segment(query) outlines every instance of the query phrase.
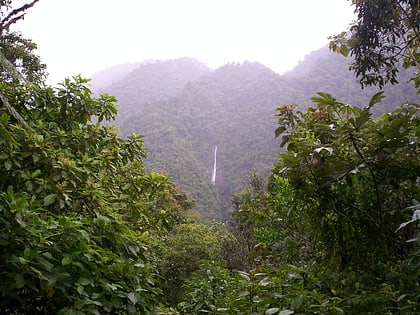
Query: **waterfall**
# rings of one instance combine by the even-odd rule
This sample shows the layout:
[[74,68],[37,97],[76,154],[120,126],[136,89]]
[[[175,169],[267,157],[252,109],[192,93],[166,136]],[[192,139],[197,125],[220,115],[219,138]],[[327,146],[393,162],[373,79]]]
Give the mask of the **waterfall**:
[[216,179],[217,162],[217,151],[218,147],[216,144],[214,152],[214,163],[213,167],[212,182],[215,183]]

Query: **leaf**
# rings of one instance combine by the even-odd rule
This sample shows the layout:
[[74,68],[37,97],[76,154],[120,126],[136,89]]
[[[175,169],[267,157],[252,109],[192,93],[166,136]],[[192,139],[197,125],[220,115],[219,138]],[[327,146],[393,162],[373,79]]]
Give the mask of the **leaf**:
[[238,271],[238,273],[241,277],[247,281],[250,281],[250,277],[248,273],[242,271]]
[[287,129],[285,128],[287,127],[281,126],[275,129],[275,137],[277,138]]
[[348,57],[350,50],[346,45],[341,45],[339,49],[339,53],[345,57]]
[[85,286],[91,284],[91,280],[87,278],[82,277],[78,279],[77,283],[83,286]]
[[29,263],[30,261],[22,257],[20,257],[18,258],[20,263],[24,265]]
[[266,310],[265,313],[267,315],[271,315],[279,312],[279,308],[275,307],[277,308],[271,308]]
[[330,147],[318,147],[320,148],[316,148],[313,150],[317,153],[319,153],[323,150],[327,151],[330,154],[328,155],[332,155],[334,150],[334,148]]
[[336,104],[336,99],[330,94],[323,92],[318,92],[319,97],[312,97],[311,100],[315,103],[317,103],[321,105],[332,105]]
[[56,199],[57,195],[55,194],[51,194],[47,195],[44,199],[44,206],[48,206],[54,203]]
[[382,101],[385,97],[386,96],[383,96],[384,91],[380,91],[382,92],[379,92],[373,95],[369,102],[368,108],[369,106],[369,108]]
[[359,116],[357,117],[356,117],[355,121],[354,126],[356,130],[360,130],[363,125],[367,122],[368,122],[371,116],[371,112],[367,109],[361,111]]
[[42,266],[46,271],[50,272],[52,270],[53,266],[53,264],[49,262],[45,259],[42,257],[38,256],[36,259],[40,266]]
[[261,280],[258,284],[261,286],[267,286],[271,284],[272,282],[268,279],[270,278],[266,277],[265,278]]
[[6,159],[8,160],[5,160],[4,165],[5,168],[8,172],[12,167],[12,161],[10,159]]
[[412,243],[413,242],[420,243],[420,237],[417,237],[410,239],[405,242],[407,243]]
[[42,174],[41,170],[38,169],[32,173],[31,176],[33,178],[34,178]]
[[72,260],[68,257],[66,257],[62,259],[62,266],[65,266],[71,263]]
[[38,152],[34,152],[32,155],[33,162],[36,163],[39,161],[40,157]]
[[25,282],[24,277],[22,273],[16,273],[14,279],[15,277],[16,288],[19,289],[23,288],[25,284]]
[[138,301],[134,293],[132,292],[130,292],[127,297],[128,297],[128,298],[131,302],[134,306]]
[[290,272],[287,274],[287,278],[290,279],[302,279],[302,276],[299,274],[295,272]]
[[413,216],[411,220],[405,222],[400,224],[400,226],[394,231],[396,232],[408,225],[419,220],[420,220],[420,210],[415,210],[413,214]]
[[301,295],[296,296],[293,300],[292,298],[291,305],[290,303],[291,308],[296,309],[300,307],[302,305],[303,301],[303,296]]
[[246,290],[247,291],[242,291],[238,293],[238,297],[241,298],[247,296],[251,295],[250,294],[250,292]]

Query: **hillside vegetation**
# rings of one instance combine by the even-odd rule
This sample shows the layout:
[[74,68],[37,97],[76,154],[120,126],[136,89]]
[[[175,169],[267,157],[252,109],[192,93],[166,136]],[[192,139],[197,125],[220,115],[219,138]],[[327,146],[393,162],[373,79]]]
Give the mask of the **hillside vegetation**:
[[[227,219],[232,195],[241,191],[246,187],[249,177],[256,172],[266,179],[280,151],[279,142],[273,134],[277,126],[276,109],[281,104],[299,104],[301,111],[311,105],[310,98],[320,91],[327,91],[346,103],[363,106],[378,89],[373,87],[362,90],[356,78],[348,69],[350,60],[329,51],[326,46],[306,56],[293,71],[280,75],[260,64],[248,62],[227,64],[215,70],[210,69],[196,60],[189,58],[132,65],[131,71],[117,81],[102,82],[101,90],[116,96],[118,100],[119,110],[115,125],[121,129],[124,136],[134,133],[143,135],[148,157],[146,163],[148,169],[166,173],[195,201],[195,209],[206,218]],[[410,74],[403,72],[400,79],[403,84],[387,87],[384,94],[386,98],[374,110],[375,115],[391,110],[408,100],[419,101],[414,88],[407,83]],[[218,144],[218,168],[215,186],[211,181],[214,148]]]
[[[260,315],[381,314],[416,315],[420,313],[420,148],[420,117],[419,113],[420,77],[420,2],[404,0],[388,1],[364,0],[352,1],[358,17],[348,32],[333,36],[330,47],[334,55],[325,48],[310,54],[290,73],[279,75],[257,62],[230,63],[213,70],[190,58],[115,66],[97,75],[94,94],[89,87],[89,80],[76,75],[53,87],[46,84],[46,67],[35,53],[36,44],[10,29],[39,1],[0,1],[0,313],[13,315],[40,314],[77,315],[85,314],[186,315]],[[218,158],[217,178],[212,180],[213,159],[216,145]],[[355,77],[348,72],[349,63]]]

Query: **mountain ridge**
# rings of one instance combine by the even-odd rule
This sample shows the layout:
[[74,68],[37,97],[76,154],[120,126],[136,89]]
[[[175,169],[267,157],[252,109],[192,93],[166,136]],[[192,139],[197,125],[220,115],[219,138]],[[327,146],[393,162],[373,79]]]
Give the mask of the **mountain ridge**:
[[[213,70],[193,58],[185,58],[140,65],[120,80],[105,87],[107,93],[115,95],[119,102],[119,113],[115,122],[125,136],[133,132],[143,135],[148,154],[146,168],[167,174],[196,201],[196,210],[206,218],[226,218],[232,195],[246,188],[249,175],[258,171],[264,178],[268,175],[280,151],[279,140],[274,137],[274,131],[277,127],[276,108],[282,104],[299,103],[303,109],[311,105],[310,98],[320,91],[328,92],[341,101],[363,106],[377,90],[373,88],[362,91],[353,74],[347,71],[349,60],[325,48],[312,53],[296,67],[296,71],[280,75],[258,62],[229,63]],[[403,102],[413,94],[408,87],[389,87],[391,101],[379,106],[382,110]],[[218,176],[214,185],[211,181],[214,147],[218,144]]]

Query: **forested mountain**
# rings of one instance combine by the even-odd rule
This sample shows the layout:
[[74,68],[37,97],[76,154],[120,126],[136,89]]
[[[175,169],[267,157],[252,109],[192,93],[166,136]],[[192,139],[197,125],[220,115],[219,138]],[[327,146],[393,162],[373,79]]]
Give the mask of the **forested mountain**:
[[[125,135],[135,133],[143,135],[148,157],[145,165],[150,169],[169,174],[178,185],[196,201],[196,209],[207,218],[225,218],[232,195],[244,189],[251,174],[255,172],[265,176],[269,173],[280,151],[279,142],[273,135],[277,126],[276,109],[281,104],[297,103],[304,109],[310,104],[310,99],[319,91],[329,92],[340,101],[363,107],[377,90],[368,88],[362,91],[358,82],[348,68],[350,60],[329,51],[326,46],[319,50],[311,53],[292,71],[283,75],[279,75],[261,64],[248,62],[227,64],[213,71],[196,60],[188,58],[139,64],[119,80],[98,84],[93,80],[94,88],[116,96],[119,102],[119,113],[115,123]],[[416,98],[415,90],[406,84],[388,87],[385,91],[385,100],[377,106],[377,111],[389,110],[408,100]],[[215,185],[211,181],[214,147],[218,145],[218,169]],[[407,81],[403,76],[401,82]]]
[[103,87],[108,87],[109,85],[122,79],[129,73],[140,65],[147,62],[138,62],[136,63],[126,63],[112,66],[112,67],[102,70],[96,73],[92,76],[92,80],[90,83],[91,89],[99,93]]
[[[117,96],[120,104],[119,111],[120,111],[119,118],[121,118],[127,113],[131,114],[132,110],[140,109],[148,103],[164,100],[178,93],[188,83],[196,80],[202,76],[211,72],[209,68],[195,60],[190,58],[183,58],[178,60],[158,61],[152,61],[136,64],[120,65],[119,68],[125,70],[126,74],[118,80],[119,74],[116,80],[113,74],[113,81],[109,82],[101,87],[96,87],[109,94]],[[102,78],[106,77],[106,72],[102,74]],[[94,76],[93,85],[97,81]]]
[[[380,6],[373,0],[353,1],[357,18],[349,32],[332,37],[333,50],[355,57],[351,65],[357,71],[358,83],[348,71],[349,60],[329,52],[327,48],[311,53],[293,71],[281,76],[257,62],[230,63],[214,71],[191,58],[118,65],[95,75],[89,89],[89,80],[76,75],[53,87],[46,84],[47,68],[35,53],[36,45],[9,27],[25,17],[25,12],[39,1],[0,1],[0,219],[0,314],[143,314],[147,315],[330,314],[420,314],[420,185],[420,118],[419,114],[420,74],[419,1],[389,1]],[[396,82],[401,64],[414,72],[398,77],[399,85],[387,88],[383,93],[371,88],[361,91],[360,86],[384,86]],[[217,147],[217,178],[211,175]],[[196,200],[195,209],[185,192]],[[405,83],[408,77],[415,90]],[[269,179],[255,175],[254,170]]]

